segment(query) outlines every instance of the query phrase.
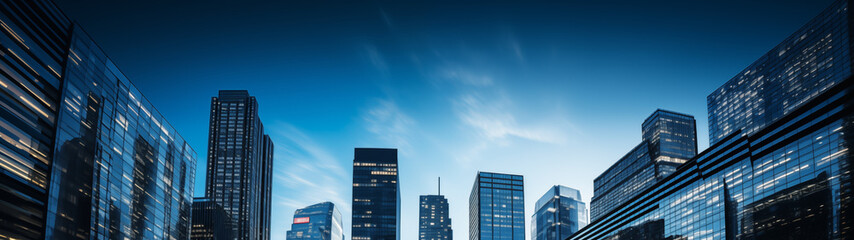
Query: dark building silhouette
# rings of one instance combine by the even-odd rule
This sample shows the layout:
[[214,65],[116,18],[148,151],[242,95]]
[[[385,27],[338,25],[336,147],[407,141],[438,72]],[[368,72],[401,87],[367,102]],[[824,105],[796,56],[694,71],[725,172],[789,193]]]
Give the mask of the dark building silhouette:
[[469,206],[469,240],[500,239],[525,240],[524,189],[524,176],[500,173],[478,172],[470,197]]
[[254,96],[250,96],[246,90],[220,90],[218,97],[213,97],[211,101],[206,188],[205,193],[207,198],[221,205],[230,215],[234,224],[233,232],[239,240],[269,240],[270,206],[273,145],[268,135],[264,134],[264,128],[258,113],[258,104]]
[[[771,50],[708,96],[711,146],[683,164],[674,172],[651,186],[641,194],[625,199],[569,239],[604,239],[629,235],[646,239],[659,237],[697,239],[852,239],[851,203],[852,199],[851,166],[852,135],[854,128],[854,83],[852,79],[851,30],[851,0],[840,0],[835,2]],[[643,226],[648,221],[662,221],[663,235]],[[654,237],[639,232],[655,232]]]
[[192,208],[192,224],[190,236],[190,240],[233,240],[235,237],[232,230],[233,226],[232,218],[220,205],[215,202],[205,198],[194,198]]
[[536,203],[531,221],[531,232],[532,240],[564,240],[577,231],[587,225],[588,220],[586,204],[582,200],[580,191],[575,189],[559,185],[555,185],[548,190]]
[[590,219],[594,221],[626,200],[642,192],[660,180],[676,171],[680,165],[697,154],[695,119],[690,115],[658,109],[645,120],[642,125],[642,131],[643,141],[594,180],[594,195],[591,201]]
[[330,202],[323,202],[296,210],[294,214],[294,220],[291,226],[291,230],[287,231],[286,240],[343,240],[344,236],[342,218],[342,214],[334,204]]
[[398,170],[397,149],[363,148],[356,148],[354,152],[353,173],[353,191],[351,240],[400,240],[400,194]]
[[44,0],[9,0],[0,2],[0,91],[0,203],[0,239],[189,239],[189,223],[195,167],[195,153],[178,134],[79,26],[65,16],[52,2]]
[[439,191],[437,195],[420,195],[419,218],[419,240],[453,240],[453,234],[451,222],[449,215],[449,204],[447,199],[441,194],[439,186]]

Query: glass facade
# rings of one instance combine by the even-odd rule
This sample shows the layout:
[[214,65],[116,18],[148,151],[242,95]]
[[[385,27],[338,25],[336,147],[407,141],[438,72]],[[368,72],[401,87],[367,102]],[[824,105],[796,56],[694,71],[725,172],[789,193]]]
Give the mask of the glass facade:
[[550,188],[536,203],[535,208],[535,213],[532,217],[531,226],[531,232],[532,240],[564,240],[577,231],[587,225],[588,219],[586,205],[582,200],[579,190],[563,186],[557,185]]
[[524,201],[524,176],[498,173],[478,172],[470,197],[469,208],[469,240],[525,240]]
[[844,0],[838,2],[815,18],[712,93],[707,98],[709,121],[709,130],[710,144],[714,144],[735,131],[741,130],[742,134],[751,134],[792,111],[813,97],[850,76],[851,72],[849,17]]
[[45,224],[47,213],[50,167],[53,160],[53,153],[62,87],[62,77],[71,34],[72,24],[52,3],[46,1],[24,0],[0,0],[0,65],[0,207],[0,237],[21,239],[44,239]]
[[649,142],[650,157],[655,164],[657,178],[663,178],[674,172],[680,165],[697,154],[696,122],[693,116],[685,114],[659,109],[649,117],[642,123],[642,132],[643,140]]
[[420,198],[419,223],[419,240],[452,240],[453,238],[452,233],[451,220],[449,216],[449,207],[448,200],[442,195],[421,195]]
[[400,193],[398,171],[397,149],[363,148],[356,148],[354,152],[353,175],[352,219],[351,240],[400,240]]
[[193,198],[192,215],[192,223],[190,237],[191,240],[232,240],[235,238],[232,230],[232,223],[231,218],[228,213],[220,205],[215,202],[205,198]]
[[246,90],[220,90],[218,96],[211,99],[206,188],[206,197],[219,204],[229,213],[235,223],[233,231],[239,240],[266,240],[270,238],[269,229],[273,146],[269,136],[264,133],[263,125],[258,114],[258,104],[254,96],[250,96]]
[[672,174],[655,184],[642,194],[632,197],[572,236],[571,239],[852,239],[852,206],[851,150],[854,132],[854,84],[850,72],[849,35],[849,0],[836,2],[783,42],[709,96],[709,119],[713,145],[685,163]]
[[697,154],[696,134],[696,124],[693,116],[665,110],[658,109],[645,120],[642,125],[643,141],[594,180],[594,195],[591,201],[591,220],[594,221],[628,199],[642,192],[660,180],[676,171],[679,166]]
[[341,213],[333,203],[329,202],[325,202],[306,207],[295,211],[293,224],[291,226],[291,230],[287,232],[287,240],[344,240],[342,217]]
[[2,57],[0,79],[3,95],[0,99],[3,113],[0,119],[0,170],[0,188],[5,194],[1,194],[0,232],[5,238],[24,239],[188,239],[189,235],[195,161],[195,153],[168,123],[81,29],[71,24],[50,1],[9,1],[0,2]]

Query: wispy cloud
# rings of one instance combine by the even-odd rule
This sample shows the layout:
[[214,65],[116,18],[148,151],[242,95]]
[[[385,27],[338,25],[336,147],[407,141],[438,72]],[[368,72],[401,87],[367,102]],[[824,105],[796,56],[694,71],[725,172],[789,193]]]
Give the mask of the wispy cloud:
[[366,125],[366,129],[373,134],[379,139],[386,143],[399,148],[405,148],[409,146],[409,136],[416,123],[411,117],[402,111],[394,101],[390,100],[377,100],[375,104],[366,111],[363,115],[363,119]]
[[375,45],[371,44],[364,44],[363,47],[367,58],[371,65],[384,76],[388,77],[389,73],[389,66],[379,49]]
[[439,74],[442,79],[453,81],[461,84],[480,87],[488,86],[492,86],[494,82],[493,78],[487,74],[481,74],[475,73],[471,71],[459,68],[447,68],[439,71]]
[[561,132],[556,130],[551,124],[537,123],[523,124],[518,122],[516,117],[511,109],[512,101],[505,96],[493,97],[489,98],[476,92],[461,95],[454,102],[457,115],[463,123],[473,128],[489,140],[504,140],[509,137],[515,137],[539,142],[559,144],[564,142],[567,137]]
[[[312,204],[329,201],[337,205],[342,212],[350,212],[350,196],[346,195],[349,185],[343,185],[339,183],[350,181],[348,173],[344,170],[341,163],[321,145],[300,130],[290,124],[279,122],[268,128],[273,130],[270,135],[276,145],[274,169],[274,189],[272,198],[278,212],[288,215],[293,213],[295,209],[305,207]],[[274,231],[270,233],[276,238],[284,238],[284,231]],[[275,223],[283,226],[288,223]]]

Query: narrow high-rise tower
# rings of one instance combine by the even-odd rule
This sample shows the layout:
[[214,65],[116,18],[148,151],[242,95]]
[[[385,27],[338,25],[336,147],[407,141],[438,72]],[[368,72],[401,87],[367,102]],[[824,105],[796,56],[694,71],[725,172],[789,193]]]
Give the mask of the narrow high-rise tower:
[[351,240],[400,240],[400,192],[398,180],[397,149],[361,148],[356,148],[354,154],[353,172],[352,233]]
[[477,176],[470,196],[469,211],[469,240],[490,240],[495,239],[518,240],[525,240],[523,176],[497,173],[479,172]]
[[438,195],[420,195],[419,228],[419,240],[452,240],[451,220],[449,217],[449,206],[448,201],[441,193],[441,185],[439,185],[439,190]]
[[258,104],[254,96],[250,96],[246,90],[221,90],[218,97],[212,97],[210,121],[206,187],[205,193],[207,198],[222,206],[231,216],[234,222],[233,231],[239,240],[269,240],[271,184],[273,145],[268,135],[264,134],[263,125],[258,114]]

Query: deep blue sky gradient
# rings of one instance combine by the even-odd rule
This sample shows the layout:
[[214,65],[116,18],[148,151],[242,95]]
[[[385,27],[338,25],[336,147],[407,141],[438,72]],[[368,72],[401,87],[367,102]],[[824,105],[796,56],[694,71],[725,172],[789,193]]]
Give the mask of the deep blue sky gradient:
[[417,239],[418,195],[436,193],[435,177],[443,177],[443,192],[449,199],[456,239],[467,239],[468,195],[477,170],[523,174],[526,178],[526,216],[532,213],[533,204],[551,185],[560,184],[579,189],[588,202],[592,194],[592,180],[640,141],[640,123],[658,107],[691,114],[697,118],[700,150],[708,147],[706,96],[829,5],[829,0],[779,1],[570,1],[529,4],[509,2],[372,2],[204,1],[123,1],[57,0],[61,8],[84,28],[199,154],[196,179],[196,195],[203,195],[209,103],[219,89],[247,89],[259,99],[262,119],[276,146],[272,237],[283,240],[295,208],[329,200],[340,206],[349,227],[353,147],[400,147],[402,199],[402,239]]

